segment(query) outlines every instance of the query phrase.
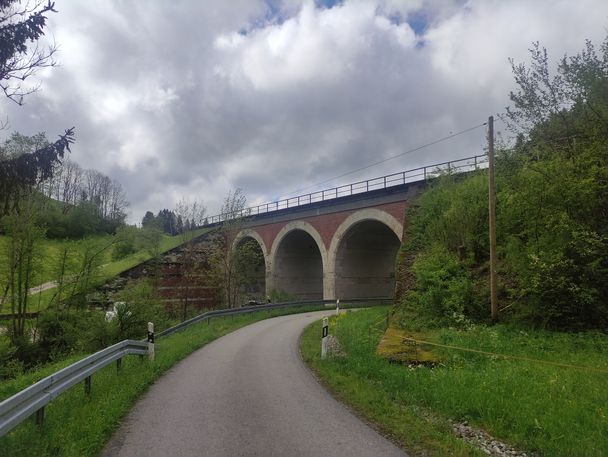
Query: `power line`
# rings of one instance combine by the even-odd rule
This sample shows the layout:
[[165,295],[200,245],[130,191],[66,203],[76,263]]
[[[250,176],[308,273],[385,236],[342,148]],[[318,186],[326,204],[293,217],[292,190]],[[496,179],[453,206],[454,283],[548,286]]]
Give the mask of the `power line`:
[[389,161],[420,150],[425,148],[448,140],[487,125],[487,121],[483,123],[463,130],[438,139],[398,154],[373,163],[325,180],[315,184],[284,194],[285,197],[302,192],[309,189],[315,188],[332,181],[370,168]]

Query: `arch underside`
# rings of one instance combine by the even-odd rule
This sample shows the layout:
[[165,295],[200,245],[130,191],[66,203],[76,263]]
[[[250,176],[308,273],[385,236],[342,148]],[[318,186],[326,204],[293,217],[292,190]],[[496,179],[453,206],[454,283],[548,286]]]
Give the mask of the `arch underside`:
[[275,256],[273,266],[273,282],[275,289],[297,299],[323,299],[323,262],[321,252],[317,243],[313,237],[305,231],[300,229],[295,229],[286,234],[280,241]]
[[393,297],[395,285],[395,259],[401,242],[394,231],[382,222],[375,220],[365,220],[355,224],[348,229],[340,240],[335,257],[335,286],[336,298],[346,299],[351,298],[366,298]]

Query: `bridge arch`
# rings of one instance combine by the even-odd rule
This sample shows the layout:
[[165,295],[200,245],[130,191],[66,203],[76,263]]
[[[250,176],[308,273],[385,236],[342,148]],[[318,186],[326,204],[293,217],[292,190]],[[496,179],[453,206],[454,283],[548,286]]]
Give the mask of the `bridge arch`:
[[325,275],[332,277],[331,286],[325,291],[326,298],[361,298],[390,297],[394,296],[395,274],[395,260],[402,238],[403,226],[395,217],[384,211],[373,208],[366,208],[353,213],[340,224],[333,237],[328,252],[328,268]]
[[236,235],[233,241],[232,245],[232,249],[235,249],[243,240],[247,238],[251,238],[256,241],[259,245],[264,255],[265,260],[268,260],[269,254],[268,250],[264,241],[257,231],[250,229],[243,229]]
[[270,261],[271,281],[266,283],[268,292],[275,290],[300,299],[321,299],[324,295],[324,275],[327,264],[327,251],[321,235],[311,224],[305,221],[297,220],[286,224],[275,237],[270,254]]
[[251,249],[247,257],[254,260],[256,264],[251,266],[251,270],[247,274],[247,284],[244,285],[244,292],[246,300],[254,300],[264,302],[266,301],[266,295],[267,283],[269,275],[269,254],[265,243],[261,236],[255,230],[249,229],[242,229],[235,237],[232,243],[231,249],[235,250],[249,242]]

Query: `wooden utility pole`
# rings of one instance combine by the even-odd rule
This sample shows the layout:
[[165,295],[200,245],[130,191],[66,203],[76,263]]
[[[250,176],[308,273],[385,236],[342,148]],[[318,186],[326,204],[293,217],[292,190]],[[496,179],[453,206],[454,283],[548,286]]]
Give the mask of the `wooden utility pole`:
[[490,252],[490,274],[491,314],[492,320],[497,320],[498,316],[497,283],[497,263],[496,248],[497,244],[496,239],[496,198],[494,172],[494,140],[493,115],[488,118],[488,151],[489,165],[488,169],[489,179],[489,230]]

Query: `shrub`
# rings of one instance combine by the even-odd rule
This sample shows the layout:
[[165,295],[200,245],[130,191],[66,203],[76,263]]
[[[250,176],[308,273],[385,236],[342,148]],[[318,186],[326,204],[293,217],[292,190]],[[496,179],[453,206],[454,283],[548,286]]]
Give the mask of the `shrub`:
[[129,338],[140,338],[144,336],[146,331],[147,322],[153,322],[157,330],[168,326],[169,322],[168,316],[165,312],[162,301],[158,295],[151,279],[146,279],[148,278],[135,281],[130,281],[118,295],[118,300],[123,303],[116,305],[117,314],[115,318],[112,322],[112,331],[114,336],[114,340],[118,341]]
[[24,366],[22,362],[14,357],[16,350],[16,348],[11,344],[10,339],[4,336],[0,336],[0,380],[9,379],[16,377],[23,373]]
[[413,269],[417,287],[406,295],[406,306],[421,320],[432,326],[437,325],[454,325],[466,322],[465,315],[476,314],[480,300],[476,297],[474,283],[468,271],[459,261],[457,257],[437,244],[430,251],[419,255],[414,262]]

